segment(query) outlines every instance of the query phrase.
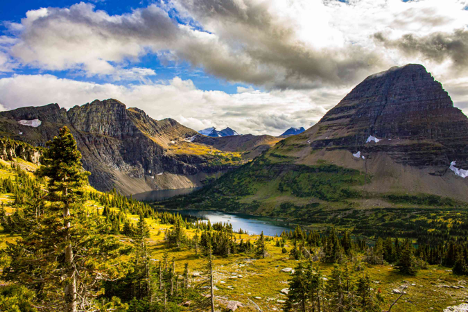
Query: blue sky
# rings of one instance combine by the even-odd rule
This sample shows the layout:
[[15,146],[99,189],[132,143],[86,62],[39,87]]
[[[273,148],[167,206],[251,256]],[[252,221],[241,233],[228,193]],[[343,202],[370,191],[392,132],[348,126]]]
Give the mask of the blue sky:
[[[178,77],[192,80],[196,87],[202,90],[219,90],[231,94],[236,93],[238,86],[246,87],[249,85],[238,83],[231,83],[227,81],[205,73],[203,68],[194,67],[185,61],[167,63],[163,65],[155,54],[149,54],[141,57],[138,63],[138,67],[150,68],[157,72],[155,76],[150,77],[151,80],[158,81],[166,81]],[[20,23],[26,12],[31,10],[35,10],[46,7],[56,7],[65,8],[81,2],[72,0],[47,0],[35,1],[31,0],[19,1],[4,0],[0,4],[0,20],[4,22],[0,25],[0,29],[5,36],[11,33],[8,29],[8,22]],[[114,0],[110,1],[89,1],[94,5],[96,10],[104,10],[110,15],[119,15],[130,13],[134,10],[140,8],[153,4],[159,5],[160,1],[131,1]],[[38,74],[52,74],[60,78],[70,78],[80,81],[90,81],[98,83],[107,83],[109,79],[97,76],[92,77],[80,75],[76,71],[62,70],[53,71],[35,68],[28,66],[17,68],[14,72],[2,74],[8,77],[17,74],[33,75]],[[121,84],[140,83],[138,78],[127,80],[114,83]],[[178,20],[177,12],[174,10],[170,10],[171,16],[174,20]]]
[[290,127],[311,127],[358,83],[371,74],[409,63],[421,63],[442,83],[458,107],[465,109],[468,105],[468,67],[467,0],[355,0],[347,2],[340,0],[167,0],[163,2],[148,1],[98,0],[80,2],[65,0],[20,1],[2,0],[0,7],[0,110],[55,102],[66,108],[99,99],[116,98],[131,106],[139,107],[156,119],[171,117],[196,130],[213,126],[220,128],[228,126],[242,133],[278,135]]

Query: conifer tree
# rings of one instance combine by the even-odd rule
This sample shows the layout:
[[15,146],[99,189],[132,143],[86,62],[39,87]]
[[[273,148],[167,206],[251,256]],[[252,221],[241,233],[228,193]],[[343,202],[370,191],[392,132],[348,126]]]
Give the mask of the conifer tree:
[[457,253],[457,255],[454,266],[452,270],[454,274],[461,275],[468,275],[468,266],[467,266],[465,258],[463,254],[463,251],[461,251]]
[[299,311],[306,312],[307,308],[307,303],[309,296],[309,281],[307,277],[303,263],[299,261],[299,263],[295,270],[291,280],[289,282],[289,289],[288,298],[285,304],[284,311],[291,311],[295,305],[299,305]]
[[314,268],[311,259],[309,259],[309,264],[306,270],[306,277],[308,281],[309,285],[309,299],[312,311],[321,311],[322,302],[323,286],[323,280],[322,276],[318,267]]
[[342,312],[346,311],[347,304],[347,300],[345,291],[346,285],[345,280],[342,269],[336,265],[335,266],[331,275],[330,279],[327,284],[327,293],[329,298],[329,302],[331,311]]
[[267,255],[267,251],[265,242],[265,238],[263,232],[264,231],[262,231],[259,238],[256,243],[256,255],[263,258]]
[[101,281],[110,277],[117,277],[119,273],[119,264],[112,261],[118,254],[120,245],[115,239],[102,236],[97,226],[97,218],[90,216],[83,204],[83,189],[87,182],[87,172],[81,168],[81,155],[77,148],[76,142],[68,129],[64,127],[52,141],[48,142],[41,161],[42,165],[37,172],[37,177],[48,177],[46,202],[40,206],[40,214],[36,204],[28,204],[24,209],[29,231],[23,231],[15,244],[9,244],[6,252],[12,261],[3,271],[5,280],[17,282],[35,291],[41,304],[49,309],[70,312],[87,309],[93,305],[93,298],[98,295]]
[[134,263],[134,269],[133,282],[137,291],[133,292],[137,299],[141,299],[145,298],[151,301],[150,264],[149,254],[148,253],[146,240],[149,236],[149,230],[148,226],[145,221],[143,215],[140,214],[139,219],[133,239],[133,243],[135,256]]
[[400,249],[400,254],[398,262],[396,266],[395,267],[400,273],[410,275],[415,275],[417,272],[417,270],[415,258],[413,254],[413,248],[410,241],[407,239],[402,245]]
[[384,250],[383,256],[384,260],[390,263],[391,263],[395,262],[396,258],[395,249],[395,245],[394,247],[393,241],[391,237],[387,237],[384,242],[383,246]]
[[357,285],[357,294],[359,302],[358,303],[362,311],[371,312],[380,312],[381,310],[378,305],[377,300],[373,293],[371,289],[370,279],[367,273],[365,276],[361,276],[358,280]]

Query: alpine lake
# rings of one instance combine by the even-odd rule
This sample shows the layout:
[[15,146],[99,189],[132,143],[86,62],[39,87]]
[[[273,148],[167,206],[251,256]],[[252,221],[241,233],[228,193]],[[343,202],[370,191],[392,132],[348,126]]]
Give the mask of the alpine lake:
[[[266,217],[261,217],[244,214],[235,214],[212,210],[181,210],[173,211],[171,212],[176,212],[184,216],[189,216],[198,218],[204,220],[209,220],[212,224],[221,222],[224,223],[230,223],[236,232],[241,229],[249,234],[259,234],[263,231],[264,234],[270,236],[280,235],[284,231],[288,231],[292,229],[287,222],[280,220],[276,220]],[[138,200],[148,202],[156,202],[176,196],[189,194],[199,189],[200,188],[189,188],[185,189],[159,190],[151,191],[132,195],[132,198]]]

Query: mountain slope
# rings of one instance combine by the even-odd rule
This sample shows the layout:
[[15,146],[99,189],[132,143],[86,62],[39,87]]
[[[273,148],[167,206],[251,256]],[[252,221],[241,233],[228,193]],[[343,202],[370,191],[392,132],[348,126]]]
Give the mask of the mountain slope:
[[96,101],[80,106],[76,106],[67,111],[56,104],[52,104],[40,107],[27,107],[0,113],[0,135],[6,136],[32,144],[42,146],[56,135],[58,128],[67,125],[73,133],[83,157],[83,167],[91,172],[90,183],[99,190],[109,190],[115,188],[126,194],[132,194],[157,189],[183,188],[199,186],[206,177],[219,174],[237,166],[241,163],[239,155],[226,153],[189,142],[188,138],[195,136],[197,132],[182,125],[172,119],[156,121],[137,108],[128,108],[117,100],[110,99],[103,101]]
[[[254,213],[287,216],[291,209],[302,209],[304,213],[313,209],[329,209],[379,207],[456,206],[468,201],[468,182],[453,171],[454,167],[461,169],[468,167],[468,119],[459,109],[455,108],[449,96],[438,82],[420,65],[412,64],[370,76],[357,86],[336,106],[332,109],[314,126],[301,134],[286,138],[253,162],[223,177],[209,188],[199,192],[204,200],[194,198],[195,203],[208,207],[226,207],[231,210],[246,211]],[[463,176],[464,170],[457,173]],[[220,200],[224,206],[219,205]]]
[[210,137],[198,135],[193,138],[193,142],[204,144],[226,152],[243,152],[243,157],[247,159],[253,159],[258,156],[283,139],[267,135],[259,135],[259,136],[248,134],[246,135],[239,135],[220,137]]

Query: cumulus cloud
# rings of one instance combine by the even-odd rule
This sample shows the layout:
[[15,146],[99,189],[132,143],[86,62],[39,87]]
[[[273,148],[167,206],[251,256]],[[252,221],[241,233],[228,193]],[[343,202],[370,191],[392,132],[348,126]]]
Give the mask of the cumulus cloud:
[[[209,126],[230,126],[243,133],[278,133],[291,126],[309,126],[315,122],[357,83],[370,74],[408,63],[421,63],[447,88],[456,104],[463,108],[468,104],[468,87],[462,76],[468,71],[467,51],[468,0],[350,0],[343,2],[336,0],[170,0],[119,15],[111,15],[87,3],[79,3],[66,8],[44,8],[28,12],[22,22],[7,24],[11,35],[0,37],[0,74],[24,66],[46,70],[67,70],[87,76],[105,76],[117,81],[140,81],[142,85],[99,84],[62,79],[47,75],[17,76],[0,80],[0,102],[8,109],[25,105],[40,105],[54,101],[65,107],[85,103],[95,98],[103,99],[113,97],[145,110],[154,118],[172,117],[197,130]],[[187,62],[194,68],[229,82],[240,82],[251,86],[239,87],[236,94],[198,90],[190,80],[176,79],[155,83],[152,78],[159,74],[154,69],[142,67],[140,60],[148,54],[156,55],[163,64]]]
[[183,80],[177,77],[167,83],[161,83],[126,86],[111,84],[99,84],[58,78],[51,75],[17,75],[13,77],[0,79],[0,102],[7,109],[25,106],[36,106],[55,103],[68,108],[86,103],[96,99],[116,98],[123,102],[129,107],[137,107],[144,110],[154,119],[173,118],[193,129],[198,130],[213,126],[220,128],[229,126],[241,133],[266,134],[278,135],[291,126],[300,126],[309,127],[318,121],[328,108],[320,103],[326,97],[331,102],[341,98],[349,89],[328,89],[328,95],[316,90],[308,91],[297,91],[293,90],[283,91],[263,92],[251,89],[239,94],[229,94],[219,91],[205,91],[197,89],[191,80]]
[[[453,31],[467,25],[466,1],[454,0],[441,1],[433,0],[416,1],[384,0],[351,0],[345,3],[335,0],[320,1],[298,0],[174,0],[160,6],[153,5],[120,15],[110,15],[103,11],[96,10],[92,4],[80,3],[67,8],[46,8],[28,12],[20,24],[10,24],[10,28],[18,34],[19,41],[10,49],[10,54],[23,63],[51,70],[71,69],[84,71],[89,75],[108,75],[122,79],[117,64],[138,62],[140,57],[149,53],[157,53],[162,60],[177,61],[187,61],[195,67],[200,67],[209,73],[232,82],[242,82],[274,89],[305,89],[316,88],[326,85],[351,85],[372,73],[409,60],[413,62],[446,59],[454,56],[449,53],[441,54],[434,60],[427,57],[434,54],[429,43],[439,44],[434,32]],[[175,8],[185,23],[181,23],[171,18],[168,12]],[[423,42],[415,40],[415,34],[433,36]],[[400,59],[395,50],[407,58]]]
[[386,48],[397,49],[409,57],[419,57],[437,63],[443,63],[450,59],[451,62],[450,67],[453,72],[460,72],[465,75],[468,70],[468,41],[468,32],[462,28],[451,33],[435,33],[424,36],[420,36],[412,34],[407,34],[395,40],[388,39],[384,34],[380,33],[375,34],[374,38],[383,44]]

